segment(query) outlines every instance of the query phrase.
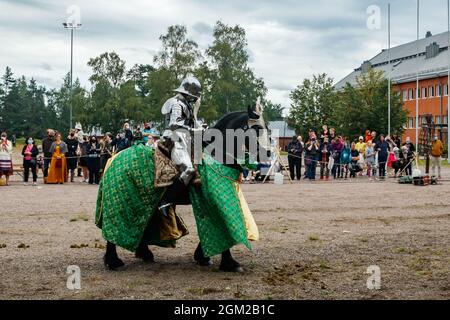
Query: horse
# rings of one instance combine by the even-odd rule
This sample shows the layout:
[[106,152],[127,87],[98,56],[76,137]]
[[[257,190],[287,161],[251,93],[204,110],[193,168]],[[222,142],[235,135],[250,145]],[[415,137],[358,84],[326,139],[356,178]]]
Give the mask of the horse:
[[[247,133],[251,130],[256,133],[257,145],[255,158],[259,160],[261,153],[270,158],[270,147],[266,123],[263,118],[262,109],[258,103],[254,106],[249,106],[247,111],[230,113],[221,118],[212,128],[206,130],[204,134],[208,135],[213,129],[215,133],[220,132],[224,138],[223,150],[216,150],[212,153],[217,153],[222,152],[221,155],[217,154],[211,154],[213,156],[222,158],[218,160],[227,167],[242,170],[236,156],[238,150],[243,149],[250,151],[249,139],[244,139],[243,145],[236,145],[237,139],[235,136],[234,152],[231,156],[226,148],[226,142],[227,132],[236,132]],[[168,187],[164,195],[164,199],[165,203],[171,203],[175,205],[192,205],[188,189],[179,179],[176,179],[172,186]],[[104,258],[104,265],[112,271],[124,266],[124,262],[120,259],[117,253],[116,245],[108,241]],[[226,272],[243,272],[241,265],[232,257],[230,248],[222,252],[221,257],[220,270]],[[154,263],[154,256],[148,246],[148,241],[145,235],[141,240],[138,247],[135,252],[135,257],[147,263]],[[212,265],[211,257],[205,257],[201,242],[200,242],[194,254],[194,259],[198,265],[207,267]],[[214,144],[214,139],[203,141],[203,149]],[[151,227],[148,225],[146,231]]]

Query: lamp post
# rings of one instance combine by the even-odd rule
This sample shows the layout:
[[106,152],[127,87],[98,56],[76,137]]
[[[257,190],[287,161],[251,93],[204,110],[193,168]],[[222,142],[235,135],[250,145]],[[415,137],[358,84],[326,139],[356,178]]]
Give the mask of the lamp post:
[[71,33],[71,57],[70,78],[70,96],[71,100],[70,107],[70,114],[69,118],[70,128],[71,130],[73,128],[72,124],[73,112],[73,103],[72,98],[73,90],[73,38],[74,30],[76,29],[80,29],[82,25],[79,23],[69,23],[65,22],[67,23],[63,23],[64,28],[69,29],[70,29]]
[[389,2],[388,7],[388,61],[388,112],[388,134],[390,137],[391,133],[391,74],[392,70],[391,65],[391,5]]

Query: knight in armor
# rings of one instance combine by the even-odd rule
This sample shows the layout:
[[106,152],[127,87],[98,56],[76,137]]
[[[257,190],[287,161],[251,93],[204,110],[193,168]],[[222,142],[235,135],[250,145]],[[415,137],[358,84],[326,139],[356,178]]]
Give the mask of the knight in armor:
[[201,96],[201,84],[197,78],[190,76],[183,80],[179,88],[173,91],[178,93],[166,102],[162,108],[162,113],[165,118],[165,130],[162,137],[164,142],[173,142],[173,148],[171,152],[171,159],[181,172],[180,179],[187,187],[191,181],[195,185],[201,184],[199,180],[196,176],[196,172],[190,152],[191,148],[191,139],[194,132],[203,130],[202,126],[197,122],[194,107],[199,105]]

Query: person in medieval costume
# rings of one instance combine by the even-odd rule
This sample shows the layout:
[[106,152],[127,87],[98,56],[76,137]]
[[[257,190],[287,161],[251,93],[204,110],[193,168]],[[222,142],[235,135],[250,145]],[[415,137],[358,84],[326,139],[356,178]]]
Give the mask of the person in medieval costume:
[[[82,129],[82,125],[79,123],[77,123],[75,127],[75,136],[78,141],[80,147],[83,144],[84,140],[84,135],[85,135]],[[81,164],[78,168],[77,176],[80,177],[82,177],[82,171]],[[81,163],[81,159],[77,159],[79,160],[77,161]],[[80,150],[77,151],[80,152]]]
[[187,187],[191,181],[195,185],[200,185],[199,179],[193,179],[196,174],[191,155],[191,137],[194,132],[200,130],[204,130],[197,121],[194,112],[194,108],[198,108],[200,104],[201,94],[201,85],[198,79],[192,76],[187,76],[182,82],[179,88],[173,90],[178,94],[166,101],[162,108],[162,113],[165,118],[165,130],[161,139],[165,142],[169,141],[173,142],[174,146],[171,153],[171,159],[181,172],[180,179]]

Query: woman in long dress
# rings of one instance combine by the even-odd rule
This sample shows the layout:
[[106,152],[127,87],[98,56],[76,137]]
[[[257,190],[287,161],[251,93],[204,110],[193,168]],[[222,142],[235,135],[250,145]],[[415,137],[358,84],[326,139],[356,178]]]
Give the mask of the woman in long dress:
[[55,137],[55,141],[52,145],[50,151],[52,153],[52,157],[47,182],[49,184],[63,184],[68,181],[67,170],[67,163],[65,155],[68,151],[66,143],[61,140],[61,134],[57,133]]

